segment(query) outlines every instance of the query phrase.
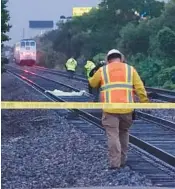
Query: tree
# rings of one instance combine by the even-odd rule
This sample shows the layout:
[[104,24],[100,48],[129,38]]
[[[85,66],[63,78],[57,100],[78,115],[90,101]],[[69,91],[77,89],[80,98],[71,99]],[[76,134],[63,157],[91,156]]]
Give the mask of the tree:
[[99,63],[100,61],[104,61],[106,57],[106,54],[104,53],[101,53],[97,54],[97,55],[93,57],[93,61],[96,63]]
[[11,27],[8,23],[9,19],[10,21],[9,11],[7,9],[7,5],[6,5],[8,1],[9,0],[2,0],[1,3],[1,46],[3,46],[3,42],[10,40],[9,36],[5,34],[8,32],[9,32],[9,31]]
[[[9,31],[11,27],[8,23],[8,22],[10,19],[9,13],[7,9],[5,8],[7,8],[6,3],[7,5],[7,0],[2,0],[1,3],[1,51],[2,51],[3,46],[3,44],[4,42],[9,40],[10,39],[6,33],[9,32]],[[1,62],[2,66],[1,69],[1,73],[5,72],[5,68],[3,66],[5,63],[5,58],[1,56]],[[1,52],[1,54],[3,53]]]
[[160,48],[166,55],[175,56],[175,32],[170,29],[171,28],[165,27],[163,29],[159,31],[158,35],[158,39],[160,44]]

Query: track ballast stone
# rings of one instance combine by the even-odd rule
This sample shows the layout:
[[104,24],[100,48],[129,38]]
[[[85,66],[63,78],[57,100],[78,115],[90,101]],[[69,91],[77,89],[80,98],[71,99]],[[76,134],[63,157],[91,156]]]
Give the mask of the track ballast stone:
[[[107,168],[108,164],[106,148],[84,133],[74,128],[74,126],[68,124],[68,121],[63,117],[67,112],[60,110],[58,114],[51,110],[27,110],[21,111],[17,110],[5,111],[3,109],[2,114],[2,188],[6,189],[17,188],[52,188],[61,187],[106,186],[124,185],[129,186],[144,186],[151,185],[151,182],[141,175],[132,171],[127,167],[118,171],[108,171]],[[16,100],[16,96],[14,88],[18,88],[18,98],[22,97],[23,100],[35,100],[41,101],[43,97],[25,84],[11,76],[5,75],[2,80],[3,92],[3,100],[10,99]],[[4,88],[4,84],[9,87]],[[9,93],[9,89],[14,92]]]

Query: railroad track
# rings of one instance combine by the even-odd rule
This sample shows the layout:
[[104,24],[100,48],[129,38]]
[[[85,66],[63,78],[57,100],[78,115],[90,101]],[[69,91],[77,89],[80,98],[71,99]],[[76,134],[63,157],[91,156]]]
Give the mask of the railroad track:
[[[159,99],[163,101],[171,102],[175,102],[175,91],[168,90],[156,88],[150,87],[146,87],[146,89],[148,93],[148,94],[153,93],[154,93],[153,98],[155,99]],[[36,66],[35,68],[38,70],[46,72],[52,74],[59,75],[65,77],[67,77],[67,73],[64,71],[57,71],[55,70],[42,67]],[[88,84],[88,82],[86,78],[79,74],[77,74],[74,76],[74,80],[81,81],[87,84]]]
[[[129,161],[130,167],[134,170],[138,171],[147,175],[152,181],[155,185],[172,187],[175,186],[175,149],[172,147],[175,146],[175,124],[171,122],[161,119],[155,117],[141,112],[137,112],[137,117],[142,119],[135,120],[133,125],[131,129],[130,142]],[[101,121],[99,117],[101,115],[101,111],[87,110],[81,110],[76,109],[68,111],[75,113],[68,116],[69,123],[73,124],[79,129],[87,133],[104,145],[105,145],[105,136],[103,128],[101,126]],[[46,90],[52,90],[52,86],[58,85],[61,86],[61,90],[72,90],[72,87],[67,85],[58,83],[43,77],[37,74],[25,73],[20,70],[8,70],[12,75],[24,81],[38,90],[43,94],[47,96],[50,100],[55,101],[67,102],[68,101],[76,101],[75,97],[57,97],[49,93],[46,93]],[[78,101],[90,101],[92,100],[91,96],[78,97]],[[79,89],[75,89],[76,92]]]
[[[149,87],[145,87],[147,91],[148,96],[150,96],[150,99],[154,99],[159,100],[166,102],[175,102],[175,91],[168,90],[156,88]],[[37,66],[28,68],[30,70],[35,70],[35,72],[38,71],[41,73],[48,73],[54,75],[62,76],[63,77],[68,78],[67,72],[63,71],[60,71],[46,68]],[[88,83],[87,79],[80,74],[76,74],[73,79],[74,81],[83,82],[85,84],[86,88],[88,87]]]

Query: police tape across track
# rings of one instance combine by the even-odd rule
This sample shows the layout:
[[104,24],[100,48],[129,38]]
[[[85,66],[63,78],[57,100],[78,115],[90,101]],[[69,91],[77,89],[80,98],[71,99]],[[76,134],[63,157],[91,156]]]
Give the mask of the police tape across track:
[[2,101],[1,104],[1,109],[129,109],[127,108],[132,109],[175,109],[175,103],[101,103],[81,102],[32,102],[12,101]]

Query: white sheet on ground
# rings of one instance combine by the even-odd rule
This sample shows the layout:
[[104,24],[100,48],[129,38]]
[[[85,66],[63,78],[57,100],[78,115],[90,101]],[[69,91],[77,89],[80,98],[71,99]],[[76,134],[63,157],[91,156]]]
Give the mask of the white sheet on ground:
[[51,90],[47,90],[44,92],[48,92],[56,96],[80,96],[87,95],[87,92],[84,90],[83,90],[79,92],[74,92],[76,91],[70,92],[66,92],[55,89],[56,90],[50,91]]

